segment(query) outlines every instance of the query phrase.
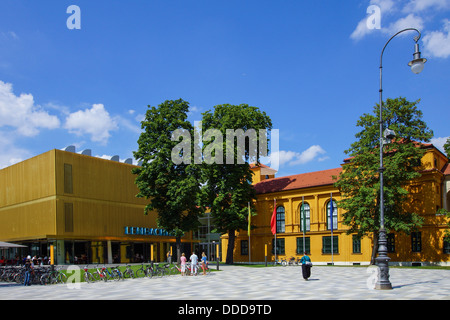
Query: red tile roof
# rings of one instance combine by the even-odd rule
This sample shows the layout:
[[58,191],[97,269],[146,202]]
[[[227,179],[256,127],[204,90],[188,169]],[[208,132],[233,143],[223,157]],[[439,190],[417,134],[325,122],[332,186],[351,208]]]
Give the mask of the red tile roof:
[[442,171],[444,175],[450,175],[450,163],[446,163],[442,170]]
[[304,188],[317,186],[330,185],[337,181],[332,179],[332,176],[338,176],[342,170],[342,168],[336,168],[327,170],[288,176],[265,180],[258,183],[254,185],[257,194],[270,193]]

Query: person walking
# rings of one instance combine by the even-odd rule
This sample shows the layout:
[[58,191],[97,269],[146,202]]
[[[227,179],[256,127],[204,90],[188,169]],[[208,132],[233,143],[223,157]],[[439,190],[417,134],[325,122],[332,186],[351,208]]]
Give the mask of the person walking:
[[197,267],[198,260],[198,256],[197,256],[194,251],[190,257],[191,265],[191,275],[197,275],[198,265]]
[[182,252],[182,256],[180,257],[181,267],[181,275],[184,276],[185,274],[186,263],[187,259],[184,252],[183,254]]
[[307,281],[311,274],[311,270],[312,264],[310,257],[308,256],[306,252],[304,252],[304,256],[302,257],[300,261],[302,265],[302,274],[305,281]]

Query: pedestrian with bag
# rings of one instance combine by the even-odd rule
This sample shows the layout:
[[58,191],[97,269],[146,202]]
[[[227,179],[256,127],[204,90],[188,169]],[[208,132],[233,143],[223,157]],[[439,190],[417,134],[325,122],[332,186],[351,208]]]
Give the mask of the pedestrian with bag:
[[308,256],[306,252],[304,252],[304,256],[302,257],[300,261],[302,265],[302,274],[305,281],[307,281],[311,274],[311,270],[312,264],[310,257]]

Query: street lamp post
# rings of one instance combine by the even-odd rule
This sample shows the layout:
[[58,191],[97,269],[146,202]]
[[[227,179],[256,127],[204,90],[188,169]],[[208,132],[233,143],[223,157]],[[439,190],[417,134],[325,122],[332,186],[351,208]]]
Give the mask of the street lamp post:
[[[383,174],[384,170],[383,163],[383,121],[382,112],[383,108],[382,91],[383,93],[382,84],[382,61],[384,52],[386,47],[393,38],[402,33],[408,31],[416,31],[419,36],[414,37],[415,45],[415,52],[413,55],[413,60],[408,63],[413,73],[418,74],[423,70],[426,59],[422,58],[419,50],[419,46],[418,42],[421,36],[421,32],[414,28],[408,28],[398,32],[387,41],[381,53],[380,60],[380,81],[379,98],[380,104],[379,118],[380,140],[380,166],[379,170],[380,180],[380,226],[378,242],[378,256],[375,260],[379,268],[379,274],[377,282],[374,289],[385,290],[393,289],[389,277],[389,261],[390,259],[387,254],[387,237],[384,222],[384,206],[383,183]],[[390,130],[386,130],[387,138],[392,138],[393,132]]]

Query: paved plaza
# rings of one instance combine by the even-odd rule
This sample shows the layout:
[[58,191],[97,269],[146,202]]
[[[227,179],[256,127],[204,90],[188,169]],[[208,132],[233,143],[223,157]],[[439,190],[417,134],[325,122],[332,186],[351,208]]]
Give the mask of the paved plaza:
[[0,283],[0,299],[5,300],[164,300],[286,300],[408,300],[450,300],[450,270],[429,269],[391,268],[390,273],[393,290],[383,291],[369,289],[373,274],[368,267],[337,267],[313,266],[310,281],[303,280],[300,266],[256,268],[240,266],[220,266],[220,272],[213,272],[207,276],[192,276],[188,277],[174,276],[159,278],[128,279],[120,282],[115,281],[91,283],[80,283],[78,288],[71,288],[66,285],[54,285],[48,286],[34,285],[27,287],[18,284],[6,283]]

